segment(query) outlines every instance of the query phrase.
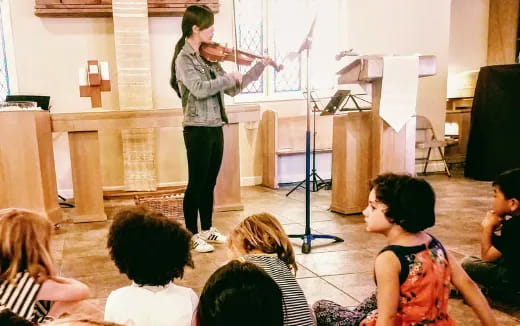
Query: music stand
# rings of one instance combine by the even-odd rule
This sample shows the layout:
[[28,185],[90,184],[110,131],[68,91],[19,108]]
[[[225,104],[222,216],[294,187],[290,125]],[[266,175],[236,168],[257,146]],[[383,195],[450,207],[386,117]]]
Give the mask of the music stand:
[[330,100],[327,105],[323,110],[321,114],[322,115],[332,115],[334,114],[341,108],[344,101],[350,94],[350,90],[337,90]]
[[[366,100],[359,96],[360,94],[349,94],[346,99],[345,103],[344,104],[339,111],[356,111],[356,110],[360,112],[364,110],[369,110],[372,108],[370,107],[361,107],[357,101],[358,100],[362,101],[371,105],[372,104],[371,102]],[[346,107],[350,99],[351,99],[355,106],[355,110],[354,108],[348,108]]]
[[302,253],[309,253],[311,250],[311,246],[312,240],[321,238],[322,239],[332,239],[336,242],[343,242],[344,240],[338,237],[332,235],[318,234],[312,234],[310,226],[310,177],[311,173],[310,168],[310,122],[311,100],[311,93],[310,76],[309,53],[312,43],[312,36],[316,20],[316,16],[315,16],[309,31],[298,52],[299,56],[304,49],[306,52],[306,77],[307,87],[306,106],[307,110],[306,115],[306,147],[305,156],[306,160],[305,183],[305,202],[306,206],[305,227],[305,234],[293,234],[289,235],[289,238],[298,238],[302,239]]
[[[362,101],[366,103],[371,104],[372,103],[368,101],[359,96],[359,94],[352,94],[350,90],[337,90],[335,94],[331,98],[326,107],[322,111],[321,115],[332,115],[339,111],[339,112],[352,111],[358,111],[369,110],[369,107],[361,107],[357,101]],[[348,108],[346,107],[349,101],[350,99],[354,104],[355,108]]]

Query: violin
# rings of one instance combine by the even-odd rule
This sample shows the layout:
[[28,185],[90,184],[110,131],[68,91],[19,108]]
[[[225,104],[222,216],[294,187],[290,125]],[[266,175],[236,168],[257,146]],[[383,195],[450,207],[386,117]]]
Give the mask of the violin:
[[[199,49],[200,55],[208,61],[211,62],[215,62],[230,61],[235,62],[240,65],[250,66],[255,59],[265,59],[266,57],[259,56],[254,54],[239,50],[232,49],[217,43],[213,42],[214,43],[202,43]],[[274,67],[275,71],[279,71],[283,69],[283,65],[279,65],[270,59],[268,64]]]

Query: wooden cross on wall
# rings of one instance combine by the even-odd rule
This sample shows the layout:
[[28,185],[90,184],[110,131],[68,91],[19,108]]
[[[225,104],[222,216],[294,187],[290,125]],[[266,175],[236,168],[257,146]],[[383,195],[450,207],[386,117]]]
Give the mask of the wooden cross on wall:
[[[104,63],[100,64],[97,60],[88,60],[88,70],[80,69],[80,97],[91,97],[91,104],[92,108],[98,108],[102,106],[101,95],[102,91],[111,91],[111,84],[109,79],[108,70],[108,64]],[[82,76],[83,73],[87,76]]]

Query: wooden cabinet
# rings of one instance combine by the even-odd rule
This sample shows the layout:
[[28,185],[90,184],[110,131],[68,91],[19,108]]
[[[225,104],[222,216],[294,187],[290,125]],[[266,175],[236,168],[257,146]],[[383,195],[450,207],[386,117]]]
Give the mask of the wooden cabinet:
[[62,219],[62,212],[59,207],[56,180],[55,166],[52,143],[50,112],[44,111],[2,111],[0,115],[0,190],[0,209],[11,207],[20,207],[36,211],[44,215],[54,224],[59,223]]
[[[35,15],[45,17],[108,17],[112,16],[112,0],[35,0]],[[191,5],[195,4],[208,6],[216,14],[219,9],[219,0],[148,0],[148,8],[149,16],[182,16],[186,8]]]

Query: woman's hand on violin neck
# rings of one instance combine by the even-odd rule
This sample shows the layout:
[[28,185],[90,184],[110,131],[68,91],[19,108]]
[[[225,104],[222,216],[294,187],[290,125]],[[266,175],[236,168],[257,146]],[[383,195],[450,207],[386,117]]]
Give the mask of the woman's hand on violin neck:
[[264,66],[266,66],[270,65],[274,67],[276,71],[280,71],[283,69],[283,65],[279,65],[271,58],[267,56],[265,57],[263,57],[261,61]]
[[273,59],[269,58],[271,57],[265,56],[267,57],[263,57],[261,61],[263,65],[267,66],[269,65],[273,65],[275,64],[273,60]]
[[227,74],[229,75],[239,84],[243,83],[242,82],[242,74],[240,72],[234,71],[235,72],[231,72]]

